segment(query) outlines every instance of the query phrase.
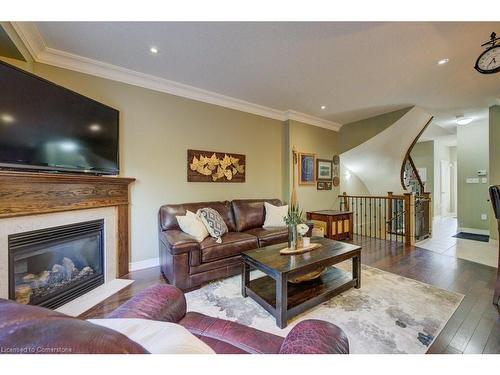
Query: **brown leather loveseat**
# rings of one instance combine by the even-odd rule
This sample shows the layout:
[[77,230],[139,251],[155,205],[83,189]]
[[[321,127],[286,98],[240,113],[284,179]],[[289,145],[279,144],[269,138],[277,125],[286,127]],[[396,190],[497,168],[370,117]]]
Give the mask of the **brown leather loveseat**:
[[[169,282],[181,289],[186,290],[194,289],[204,283],[213,280],[234,275],[241,272],[241,252],[273,244],[287,242],[288,234],[286,227],[264,229],[265,212],[264,201],[277,206],[283,205],[279,199],[260,200],[241,200],[163,205],[159,211],[159,234],[160,264],[162,272]],[[222,237],[222,243],[218,244],[215,238],[209,237],[199,243],[191,236],[181,231],[175,216],[185,215],[187,210],[194,212],[205,207],[215,209],[223,218],[228,228],[229,232]]]

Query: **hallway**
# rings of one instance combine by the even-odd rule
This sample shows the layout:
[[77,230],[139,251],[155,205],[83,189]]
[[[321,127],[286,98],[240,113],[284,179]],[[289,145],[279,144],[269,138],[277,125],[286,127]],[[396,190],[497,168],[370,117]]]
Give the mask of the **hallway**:
[[498,244],[457,238],[453,237],[457,232],[457,219],[452,217],[435,217],[433,221],[433,233],[432,238],[417,242],[416,246],[444,255],[459,258],[486,265],[496,268],[498,263]]

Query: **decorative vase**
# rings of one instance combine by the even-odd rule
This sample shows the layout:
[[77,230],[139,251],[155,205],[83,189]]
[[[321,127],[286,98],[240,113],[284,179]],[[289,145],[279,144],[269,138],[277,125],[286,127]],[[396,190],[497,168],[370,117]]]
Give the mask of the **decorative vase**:
[[298,234],[297,227],[295,224],[291,224],[289,225],[288,226],[288,248],[292,250],[297,250],[298,246]]

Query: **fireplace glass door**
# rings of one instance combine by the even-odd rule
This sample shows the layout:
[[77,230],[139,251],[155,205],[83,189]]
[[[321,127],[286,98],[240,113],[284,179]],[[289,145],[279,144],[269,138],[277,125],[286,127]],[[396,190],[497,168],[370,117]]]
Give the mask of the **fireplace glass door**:
[[20,303],[55,308],[75,298],[104,283],[103,258],[103,238],[104,220],[99,220],[91,221],[17,234],[9,236],[9,298],[15,300]]

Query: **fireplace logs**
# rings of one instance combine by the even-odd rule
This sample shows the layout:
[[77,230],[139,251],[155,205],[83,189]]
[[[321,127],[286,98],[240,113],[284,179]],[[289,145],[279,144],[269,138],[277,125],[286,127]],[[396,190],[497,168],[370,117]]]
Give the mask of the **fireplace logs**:
[[21,277],[23,283],[16,285],[15,292],[15,298],[17,302],[24,304],[29,304],[31,300],[42,298],[49,295],[55,291],[70,284],[81,280],[94,274],[94,268],[86,266],[79,270],[71,259],[64,257],[61,264],[54,264],[51,270],[45,270],[37,275],[29,273]]

